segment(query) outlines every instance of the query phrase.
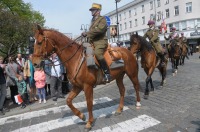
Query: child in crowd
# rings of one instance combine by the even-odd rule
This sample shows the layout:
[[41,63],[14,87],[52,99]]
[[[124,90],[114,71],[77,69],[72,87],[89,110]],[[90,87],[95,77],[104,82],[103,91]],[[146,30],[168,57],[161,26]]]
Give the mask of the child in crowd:
[[46,103],[46,95],[45,88],[46,80],[46,76],[44,71],[42,67],[40,66],[36,66],[34,74],[35,84],[38,91],[39,101],[40,104],[42,101],[42,95],[43,97],[43,102]]
[[18,89],[18,93],[21,97],[23,101],[21,104],[21,108],[23,108],[23,110],[26,106],[26,104],[29,104],[27,90],[27,85],[23,78],[23,76],[19,74],[17,74],[15,79],[16,81],[16,82]]

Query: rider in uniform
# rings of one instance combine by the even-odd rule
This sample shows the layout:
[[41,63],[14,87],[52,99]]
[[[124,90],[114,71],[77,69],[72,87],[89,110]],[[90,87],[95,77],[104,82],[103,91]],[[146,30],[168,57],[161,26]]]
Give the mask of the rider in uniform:
[[171,32],[167,38],[164,33],[164,36],[165,40],[170,40],[170,44],[168,46],[169,51],[171,49],[171,45],[172,43],[177,44],[178,41],[179,43],[179,36],[177,32],[176,34],[176,29],[174,26],[172,29],[172,34]]
[[181,50],[183,46],[186,46],[188,52],[187,38],[184,36],[184,33],[181,33],[181,37],[179,38],[182,45],[181,46]]
[[165,64],[165,60],[166,58],[164,57],[164,53],[161,45],[160,42],[158,35],[159,35],[159,30],[155,28],[155,22],[151,20],[149,20],[147,26],[148,24],[149,28],[147,32],[145,33],[143,37],[146,39],[147,37],[154,48],[158,56],[160,57],[161,61],[161,65],[164,66]]
[[109,68],[104,58],[104,53],[108,46],[108,41],[106,35],[107,27],[107,23],[105,17],[101,16],[100,13],[102,8],[101,4],[93,3],[91,8],[88,10],[92,12],[91,13],[93,17],[91,23],[91,25],[88,32],[83,32],[82,35],[83,37],[87,37],[88,38],[90,43],[94,45],[94,52],[95,56],[99,63],[102,70],[103,70],[104,74],[104,78],[106,82],[110,82],[111,81],[111,77],[110,73]]

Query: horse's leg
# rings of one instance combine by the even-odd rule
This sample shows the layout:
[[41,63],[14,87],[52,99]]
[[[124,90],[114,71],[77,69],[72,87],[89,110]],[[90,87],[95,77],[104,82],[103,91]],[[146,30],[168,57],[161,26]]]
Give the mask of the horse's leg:
[[152,76],[150,79],[151,89],[151,91],[154,91],[153,81],[152,80]]
[[94,120],[93,115],[93,110],[92,112],[93,108],[93,87],[89,85],[85,85],[84,88],[85,95],[87,103],[87,107],[89,116],[89,118],[85,127],[85,129],[86,129],[90,130],[92,128],[92,124]]
[[183,56],[182,63],[183,66],[184,64],[185,56]]
[[84,121],[86,120],[85,115],[82,113],[76,108],[74,106],[72,103],[72,100],[80,93],[82,89],[77,87],[74,87],[74,85],[66,100],[66,102],[67,104],[74,114],[75,115],[77,116]]
[[115,115],[121,114],[122,111],[124,106],[124,100],[125,92],[125,88],[123,82],[123,80],[124,74],[121,74],[116,80],[117,85],[119,89],[120,95],[120,102],[115,114],[117,114]]
[[[136,108],[140,108],[141,104],[140,103],[140,97],[139,92],[140,86],[138,78],[138,76],[136,73],[134,76],[130,74],[127,74],[130,79],[132,82],[133,83],[136,94],[136,102],[137,100],[136,104]],[[134,73],[133,72],[133,74],[134,74]]]

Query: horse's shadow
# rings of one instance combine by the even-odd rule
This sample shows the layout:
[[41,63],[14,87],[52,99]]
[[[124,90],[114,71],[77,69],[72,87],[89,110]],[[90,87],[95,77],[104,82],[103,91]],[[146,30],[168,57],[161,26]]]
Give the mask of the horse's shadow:
[[191,121],[191,123],[198,126],[198,127],[195,132],[200,132],[200,121]]

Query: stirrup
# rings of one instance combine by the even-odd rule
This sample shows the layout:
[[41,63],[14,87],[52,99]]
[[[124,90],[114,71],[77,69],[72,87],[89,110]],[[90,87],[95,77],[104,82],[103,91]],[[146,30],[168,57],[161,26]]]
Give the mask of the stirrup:
[[110,74],[104,74],[104,79],[106,82],[110,82],[112,79]]

